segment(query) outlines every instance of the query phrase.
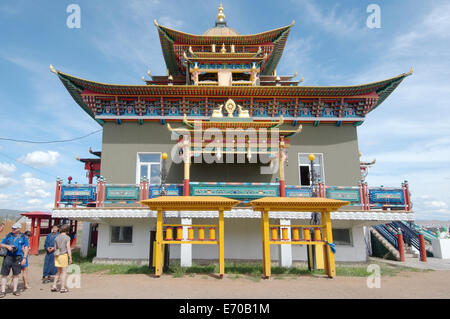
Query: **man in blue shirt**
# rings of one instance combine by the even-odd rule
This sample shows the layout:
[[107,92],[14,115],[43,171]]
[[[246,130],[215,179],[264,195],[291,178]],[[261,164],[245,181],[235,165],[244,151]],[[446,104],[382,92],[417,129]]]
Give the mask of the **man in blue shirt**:
[[4,257],[1,269],[1,286],[0,299],[6,295],[6,284],[7,278],[12,268],[13,274],[13,294],[19,297],[20,293],[17,289],[18,284],[19,276],[21,272],[21,268],[26,262],[26,258],[28,255],[28,251],[29,243],[27,238],[21,234],[21,227],[22,227],[20,223],[17,223],[12,226],[12,232],[7,235],[2,241],[0,245],[1,248],[6,248],[8,251],[7,256]]

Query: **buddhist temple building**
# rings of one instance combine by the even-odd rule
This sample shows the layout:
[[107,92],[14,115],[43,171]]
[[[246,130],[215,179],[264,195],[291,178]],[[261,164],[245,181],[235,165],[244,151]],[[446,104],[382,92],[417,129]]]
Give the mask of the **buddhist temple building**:
[[[305,86],[294,69],[291,75],[278,75],[276,71],[290,33],[294,28],[294,22],[272,30],[250,35],[241,34],[227,25],[224,7],[220,5],[214,26],[198,36],[166,27],[154,20],[167,70],[167,75],[154,75],[148,72],[141,85],[107,84],[77,77],[50,66],[79,107],[103,127],[102,148],[96,158],[82,159],[89,176],[89,184],[64,184],[58,179],[53,217],[70,219],[98,225],[97,262],[125,259],[143,263],[149,260],[151,231],[155,230],[156,212],[140,204],[140,200],[156,197],[163,191],[168,196],[221,196],[239,200],[241,204],[225,213],[225,258],[232,260],[261,260],[260,213],[252,210],[247,202],[264,197],[324,197],[349,201],[349,205],[332,214],[333,230],[337,261],[366,261],[368,254],[366,226],[397,220],[414,220],[407,182],[399,181],[397,187],[368,186],[361,175],[362,169],[360,158],[357,131],[371,112],[383,102],[412,71],[370,83],[348,86]],[[183,244],[170,247],[170,257],[187,267],[195,260],[217,260],[216,248]],[[185,237],[190,224],[207,224],[218,215],[216,211],[170,211],[165,216],[170,223],[186,225],[183,230]],[[285,245],[271,248],[271,258],[285,267],[306,259],[305,247]],[[311,223],[312,213],[270,212],[272,223],[283,225]]]

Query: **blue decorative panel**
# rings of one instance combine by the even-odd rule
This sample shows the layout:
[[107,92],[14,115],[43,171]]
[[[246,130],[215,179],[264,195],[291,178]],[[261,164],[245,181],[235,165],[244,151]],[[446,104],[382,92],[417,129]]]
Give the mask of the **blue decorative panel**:
[[287,197],[312,197],[312,193],[311,188],[307,187],[303,188],[296,186],[286,186],[285,191],[286,198]]
[[91,201],[95,201],[96,199],[96,187],[94,186],[81,186],[63,185],[61,189],[61,202],[80,201],[86,202]]
[[[169,183],[166,188],[166,196],[182,196],[183,194],[183,190],[182,186],[174,184],[175,185],[170,185]],[[158,186],[152,186],[150,189],[149,193],[149,197],[152,198],[159,197],[160,195],[160,187]]]
[[387,189],[378,188],[376,189],[369,189],[369,201],[371,206],[380,207],[387,206],[387,207],[391,206],[395,207],[396,206],[404,206],[404,201],[403,190],[401,189],[395,190],[397,189],[391,189],[387,190]]
[[106,192],[105,199],[108,200],[139,200],[139,187],[134,185],[128,186],[108,186],[107,184],[106,188]]
[[240,200],[261,198],[266,197],[279,197],[279,184],[273,183],[242,183],[238,184],[224,183],[190,183],[190,196],[221,196]]
[[331,187],[326,190],[326,197],[332,199],[348,201],[350,202],[350,206],[360,206],[361,204],[360,192],[359,188],[357,189],[347,188]]

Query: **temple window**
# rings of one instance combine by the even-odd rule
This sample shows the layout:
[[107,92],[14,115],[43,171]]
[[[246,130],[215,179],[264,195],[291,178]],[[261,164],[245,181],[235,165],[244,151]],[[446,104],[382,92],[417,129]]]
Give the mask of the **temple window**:
[[119,243],[132,243],[133,231],[133,227],[131,226],[111,226],[111,233],[110,242],[114,244]]
[[336,245],[352,245],[352,236],[351,229],[348,228],[344,229],[339,229],[333,228],[332,231],[333,240]]
[[160,184],[161,180],[160,181],[161,163],[161,153],[138,153],[137,168],[137,174],[136,179],[138,184],[142,178],[148,179],[150,184]]
[[[311,163],[307,156],[311,153],[298,153],[299,167],[299,180],[301,186],[311,186]],[[321,182],[325,183],[324,165],[323,154],[319,153],[312,153],[315,155],[314,166],[314,171],[316,183],[320,179]]]
[[247,72],[243,73],[232,73],[232,78],[233,82],[240,81],[250,81],[250,74]]
[[218,76],[217,72],[213,72],[209,73],[204,73],[199,75],[199,81],[201,82],[206,81],[213,82],[211,81],[217,82],[218,80]]

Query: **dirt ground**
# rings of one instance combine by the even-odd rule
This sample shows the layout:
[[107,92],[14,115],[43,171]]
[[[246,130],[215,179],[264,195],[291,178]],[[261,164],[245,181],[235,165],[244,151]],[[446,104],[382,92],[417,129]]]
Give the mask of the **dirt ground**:
[[[30,256],[30,283],[31,289],[23,291],[21,296],[14,296],[9,292],[5,298],[23,299],[34,298],[44,299],[51,298],[57,299],[70,298],[99,298],[103,299],[118,298],[132,299],[139,298],[158,298],[169,299],[173,298],[188,299],[262,299],[266,298],[275,299],[334,298],[431,298],[450,298],[450,270],[441,270],[422,272],[403,272],[393,277],[381,277],[381,288],[367,288],[367,277],[337,277],[333,279],[306,276],[278,278],[275,276],[268,280],[256,280],[246,277],[236,278],[236,275],[227,275],[221,280],[212,275],[198,275],[192,276],[186,275],[181,278],[175,278],[171,275],[163,275],[160,279],[147,275],[127,275],[81,274],[81,288],[74,288],[65,294],[50,291],[51,284],[42,284],[41,280],[43,256]],[[23,286],[20,281],[19,287]]]

